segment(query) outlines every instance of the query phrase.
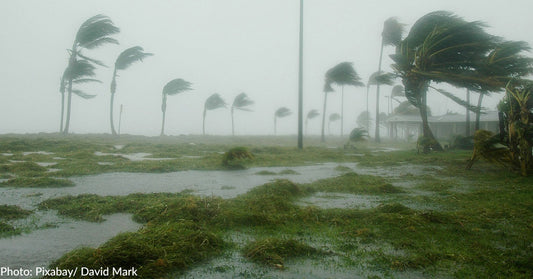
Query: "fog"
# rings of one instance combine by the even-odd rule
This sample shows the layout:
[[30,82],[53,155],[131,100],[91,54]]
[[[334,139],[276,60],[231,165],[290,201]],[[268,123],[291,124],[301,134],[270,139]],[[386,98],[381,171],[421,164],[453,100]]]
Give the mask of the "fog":
[[[161,95],[164,84],[173,79],[181,78],[192,83],[193,90],[168,97],[165,133],[169,135],[201,134],[203,106],[207,97],[217,92],[230,104],[239,93],[244,92],[254,101],[253,112],[236,111],[235,116],[235,134],[269,135],[274,133],[274,111],[283,105],[294,111],[291,116],[278,120],[277,134],[296,134],[297,123],[299,0],[197,0],[163,1],[116,0],[112,1],[30,0],[2,0],[0,6],[0,133],[59,132],[61,94],[59,90],[59,81],[68,61],[67,49],[71,47],[78,28],[87,19],[97,14],[109,16],[121,31],[116,37],[121,45],[105,45],[84,54],[105,62],[109,68],[98,68],[96,77],[104,83],[84,87],[85,92],[98,95],[89,101],[73,96],[70,131],[74,133],[109,133],[109,88],[115,59],[124,49],[138,45],[155,55],[120,72],[115,100],[115,125],[118,125],[120,104],[124,107],[121,125],[121,133],[156,136],[161,130]],[[523,40],[533,44],[529,29],[533,24],[533,2],[524,0],[502,1],[427,1],[418,0],[400,1],[306,0],[304,6],[304,115],[311,109],[322,111],[324,72],[342,61],[351,61],[365,84],[370,75],[377,70],[383,22],[393,16],[406,25],[406,31],[420,17],[434,10],[449,10],[468,20],[481,20],[489,25],[488,32],[512,40]],[[345,87],[345,133],[356,126],[355,119],[365,108],[366,88]],[[231,135],[230,109],[218,109],[207,113],[206,134]],[[435,116],[451,111],[464,113],[464,109],[430,91],[428,101]],[[328,99],[327,115],[340,111],[340,87]],[[383,69],[389,72],[393,47],[385,47]],[[309,134],[320,134],[320,117],[309,121]],[[483,103],[488,109],[494,109],[502,94],[494,94]],[[380,101],[381,111],[387,112],[387,99],[383,96]],[[375,88],[370,95],[371,114],[375,107]],[[392,87],[382,86],[382,95],[389,95]],[[464,95],[465,89],[447,88],[453,92]],[[332,131],[338,131],[339,123],[332,123]]]

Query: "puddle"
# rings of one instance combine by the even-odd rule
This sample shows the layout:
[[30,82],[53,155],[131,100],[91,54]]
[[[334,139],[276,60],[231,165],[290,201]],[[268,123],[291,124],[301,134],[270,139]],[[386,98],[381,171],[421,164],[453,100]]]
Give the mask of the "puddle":
[[38,151],[34,152],[23,152],[22,154],[25,156],[34,154],[43,155],[52,155],[55,153],[51,152],[41,151]]
[[124,148],[126,146],[124,145],[114,145],[114,148],[118,150],[120,150]]
[[45,167],[53,166],[57,164],[57,162],[36,162],[36,164],[40,166]]
[[13,269],[43,267],[47,266],[54,260],[60,257],[65,253],[77,248],[85,246],[96,247],[102,244],[109,239],[121,232],[132,231],[136,231],[142,226],[132,221],[130,214],[114,214],[105,216],[106,221],[99,223],[95,223],[80,221],[75,221],[63,223],[57,227],[38,230],[31,233],[7,238],[0,238],[2,266],[9,267]]
[[9,153],[0,153],[1,155],[6,156],[12,156],[15,154]]
[[147,156],[151,156],[153,154],[149,153],[138,153],[126,154],[112,153],[108,153],[98,152],[98,151],[93,154],[96,156],[116,156],[131,160],[132,161],[137,161],[150,160],[154,161],[171,160],[176,159],[174,158],[147,158]]
[[98,165],[105,166],[114,165],[114,163],[110,162],[97,162]]
[[333,193],[319,192],[311,196],[301,199],[295,203],[301,206],[315,206],[321,208],[327,209],[334,208],[342,208],[365,209],[375,208],[385,200],[382,196],[365,195],[361,195],[342,193]]

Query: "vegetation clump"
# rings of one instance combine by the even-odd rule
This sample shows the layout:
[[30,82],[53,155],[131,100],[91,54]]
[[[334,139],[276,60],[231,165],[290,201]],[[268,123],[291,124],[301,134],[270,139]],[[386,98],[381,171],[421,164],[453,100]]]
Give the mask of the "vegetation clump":
[[0,186],[21,187],[65,187],[74,186],[74,183],[72,181],[65,179],[60,179],[48,177],[24,177],[20,178],[16,178],[8,179],[7,181],[0,183]]
[[0,205],[0,220],[11,220],[24,218],[33,213],[31,212],[33,211],[23,209],[18,206],[12,205]]
[[264,239],[251,242],[244,247],[243,252],[244,256],[252,261],[281,269],[284,268],[284,263],[285,259],[292,257],[317,255],[320,251],[310,246],[293,239],[266,238]]
[[233,148],[232,148],[223,155],[222,164],[227,168],[236,169],[240,169],[245,168],[245,164],[250,161],[254,159],[254,155],[250,152],[248,148],[244,147],[235,147]]

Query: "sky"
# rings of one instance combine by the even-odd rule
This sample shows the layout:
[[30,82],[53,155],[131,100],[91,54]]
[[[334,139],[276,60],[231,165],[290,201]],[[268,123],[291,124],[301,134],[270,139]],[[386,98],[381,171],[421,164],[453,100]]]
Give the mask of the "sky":
[[[115,127],[118,127],[120,104],[124,108],[121,120],[121,133],[152,136],[159,135],[162,121],[161,100],[163,86],[172,79],[181,78],[192,83],[192,90],[168,98],[165,131],[168,135],[201,134],[204,102],[212,93],[219,93],[230,106],[235,96],[244,91],[254,101],[253,112],[236,111],[235,116],[235,131],[237,135],[272,135],[274,131],[274,111],[283,105],[293,111],[292,115],[278,120],[278,134],[297,134],[299,0],[92,0],[1,0],[0,7],[0,133],[50,133],[59,131],[61,96],[59,92],[59,80],[68,62],[67,50],[71,47],[78,28],[85,20],[97,14],[107,15],[121,31],[116,37],[120,45],[106,45],[84,54],[105,62],[109,68],[97,68],[97,78],[103,83],[84,87],[85,92],[98,95],[89,101],[73,96],[70,131],[74,133],[110,133],[109,112],[110,95],[109,89],[115,58],[125,49],[138,45],[155,55],[120,72],[115,100]],[[324,73],[339,62],[350,61],[364,82],[377,70],[383,21],[394,16],[409,29],[418,18],[432,11],[445,10],[453,12],[469,21],[478,20],[487,23],[487,32],[512,40],[524,40],[533,46],[533,34],[527,31],[533,24],[533,2],[526,0],[458,1],[408,0],[355,1],[351,0],[304,0],[304,59],[303,66],[304,117],[311,108],[322,112]],[[344,87],[344,134],[355,128],[357,115],[365,110],[366,88]],[[206,133],[213,135],[231,135],[230,109],[207,111]],[[464,113],[464,109],[430,91],[427,101],[435,116],[449,111]],[[341,111],[340,87],[328,97],[327,116]],[[380,110],[387,112],[387,97],[393,87],[381,86]],[[307,133],[320,134],[321,118],[309,120]],[[384,49],[383,70],[390,71],[392,46]],[[493,110],[501,97],[500,93],[485,100],[484,106]],[[371,90],[370,112],[375,113],[375,91]],[[331,124],[331,133],[338,133],[340,126],[338,121]],[[449,87],[450,91],[464,97],[465,90]]]

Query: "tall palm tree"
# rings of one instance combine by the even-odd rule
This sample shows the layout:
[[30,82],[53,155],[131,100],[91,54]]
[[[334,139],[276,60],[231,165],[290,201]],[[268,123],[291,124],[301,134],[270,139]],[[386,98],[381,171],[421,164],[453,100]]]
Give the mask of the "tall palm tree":
[[348,62],[342,62],[327,71],[326,76],[326,80],[331,84],[335,84],[341,87],[341,113],[340,117],[341,123],[341,136],[343,136],[343,124],[344,102],[344,85],[361,86],[365,85],[360,81],[361,79],[353,67],[352,63]]
[[203,119],[203,127],[202,125],[203,131],[203,135],[205,135],[205,124],[206,114],[208,110],[213,110],[227,106],[226,102],[223,99],[218,93],[214,93],[207,98],[204,104]]
[[[114,35],[120,31],[109,18],[103,15],[97,15],[90,18],[83,23],[78,30],[74,41],[72,47],[69,51],[70,55],[68,63],[69,67],[73,66],[78,60],[80,58],[86,61],[94,64],[103,66],[103,63],[97,60],[88,57],[83,54],[83,49],[92,49],[108,43],[113,43],[118,44],[118,41],[110,36]],[[73,78],[65,78],[65,86],[67,89],[68,94],[67,107],[66,121],[63,133],[68,134],[70,121],[71,107],[71,101],[73,90]]]
[[167,96],[177,95],[178,94],[192,89],[191,86],[192,84],[189,82],[179,78],[177,79],[172,80],[165,85],[162,91],[162,107],[161,105],[162,113],[162,123],[161,134],[159,135],[163,136],[164,134],[165,121],[167,101]]
[[372,119],[370,113],[367,111],[362,111],[358,116],[356,120],[356,124],[360,127],[362,127],[366,130],[368,131],[370,124],[372,121]]
[[[520,41],[504,41],[496,46],[482,61],[482,66],[479,70],[482,75],[489,76],[501,81],[501,88],[497,90],[499,91],[504,88],[510,80],[518,80],[533,72],[533,59],[522,55],[521,52],[530,51],[531,47],[526,42]],[[490,95],[491,91],[481,91],[478,98],[476,114],[475,127],[476,132],[479,128],[480,117],[483,98],[486,95]]]
[[[370,86],[373,85],[392,85],[394,82],[394,77],[391,73],[387,73],[382,71],[377,71],[373,73],[372,73],[368,80],[367,84],[366,97],[366,111],[369,112],[369,94]],[[367,126],[368,131],[369,131],[370,127],[369,123]],[[377,111],[379,115],[379,107],[378,107]],[[375,106],[380,106],[378,101],[378,104]],[[379,100],[378,97],[377,100]]]
[[[493,79],[481,74],[478,70],[481,66],[480,61],[495,45],[500,40],[484,31],[485,25],[477,21],[468,22],[450,12],[438,11],[427,14],[419,19],[412,27],[408,35],[397,48],[396,54],[391,56],[395,63],[393,67],[402,78],[406,96],[411,103],[419,108],[423,124],[423,135],[429,142],[433,142],[433,150],[442,150],[442,146],[438,143],[429,126],[427,115],[427,91],[431,82],[442,82],[476,91],[492,90],[500,85]],[[427,146],[426,151],[431,147]]]
[[114,99],[115,94],[116,90],[116,79],[118,76],[117,71],[126,69],[134,63],[138,61],[142,62],[144,58],[154,55],[151,53],[145,53],[142,47],[138,46],[134,46],[123,51],[116,59],[113,74],[112,81],[110,87],[111,96],[110,105],[110,117],[111,131],[113,135],[117,134],[114,127],[113,115]]
[[341,115],[337,113],[334,113],[330,114],[328,122],[328,134],[331,134],[330,129],[331,122],[338,121],[340,118],[341,120]]
[[381,123],[380,118],[381,116],[379,104],[380,104],[380,98],[379,100],[380,95],[380,91],[379,89],[380,85],[393,85],[395,76],[390,73],[386,73],[381,71],[378,71],[374,78],[373,82],[374,82],[377,88],[376,95],[376,119],[375,124],[376,122],[375,133],[375,141],[379,143],[380,141],[380,127],[379,127]]
[[320,114],[317,109],[313,109],[309,111],[306,117],[305,124],[305,129],[307,135],[308,120],[311,119],[312,119],[320,115]]
[[325,120],[327,103],[327,99],[328,93],[332,92],[334,91],[332,87],[331,88],[331,83],[329,82],[327,78],[326,79],[323,90],[324,94],[323,110],[322,117],[321,137],[321,142],[325,142]]
[[245,111],[252,111],[247,107],[254,104],[254,101],[252,100],[243,92],[244,93],[241,93],[235,97],[231,107],[231,111],[232,129],[232,135],[234,135],[234,109]]
[[275,136],[277,133],[277,118],[283,118],[288,116],[292,114],[291,110],[285,107],[280,107],[275,111],[274,120],[274,130]]
[[[397,46],[400,44],[404,28],[403,24],[399,23],[397,19],[393,17],[387,19],[384,23],[384,27],[382,33],[382,38],[378,68],[378,72],[382,72],[382,60],[384,47],[389,45],[393,46]],[[376,82],[376,120],[375,141],[380,143],[379,114],[380,116],[379,109],[380,85],[382,83]]]

